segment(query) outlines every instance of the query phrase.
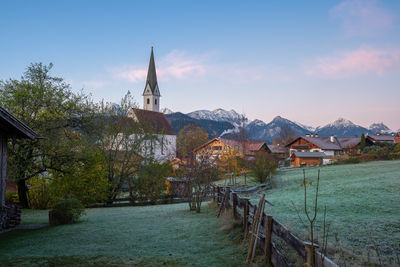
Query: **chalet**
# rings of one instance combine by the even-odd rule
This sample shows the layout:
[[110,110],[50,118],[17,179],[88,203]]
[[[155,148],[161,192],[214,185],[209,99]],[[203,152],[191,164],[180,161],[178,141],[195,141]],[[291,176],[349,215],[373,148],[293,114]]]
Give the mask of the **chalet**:
[[6,172],[7,166],[7,146],[8,140],[12,138],[35,139],[37,138],[37,134],[31,129],[15,117],[9,113],[4,109],[0,107],[0,231],[3,229],[14,227],[19,223],[20,217],[20,207],[10,205],[6,205],[5,201],[5,197],[7,184]]
[[[289,153],[290,157],[294,152],[323,152],[326,158],[330,159],[334,159],[357,155],[361,154],[360,147],[361,137],[356,137],[344,138],[332,136],[328,137],[308,136],[301,136],[296,138],[285,146],[289,149]],[[371,146],[372,141],[366,138],[366,144]]]
[[144,156],[151,156],[157,161],[162,162],[176,158],[176,134],[163,113],[159,112],[160,102],[160,92],[157,80],[153,49],[152,46],[146,82],[143,94],[143,109],[132,108],[128,113],[128,117],[132,118],[134,121],[138,122],[149,132],[156,135],[155,140],[149,140],[143,144]]
[[394,142],[396,143],[400,143],[400,129],[395,136],[394,138]]
[[243,157],[251,158],[255,156],[257,152],[263,151],[268,153],[272,153],[265,142],[240,142],[236,140],[220,138],[215,138],[195,149],[193,152],[198,159],[202,155],[207,154],[214,159],[220,159],[226,156],[232,156],[237,155]]
[[321,165],[323,164],[323,160],[326,156],[325,153],[321,152],[293,152],[290,158],[291,162],[291,166],[299,167],[306,166],[314,166]]

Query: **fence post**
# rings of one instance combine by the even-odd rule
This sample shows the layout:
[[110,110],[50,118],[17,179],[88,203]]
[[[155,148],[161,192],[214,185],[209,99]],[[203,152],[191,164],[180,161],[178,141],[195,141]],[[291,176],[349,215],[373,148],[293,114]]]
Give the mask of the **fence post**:
[[217,189],[217,203],[219,206],[220,200],[220,187],[218,184]]
[[310,242],[304,242],[306,253],[306,266],[309,267],[314,267],[315,265],[315,249],[318,248],[318,245],[314,243],[314,244]]
[[237,219],[238,218],[237,213],[237,205],[238,203],[237,194],[233,192],[232,194],[233,210],[233,215],[234,219]]
[[272,234],[272,216],[266,215],[265,230],[265,261],[266,265],[271,264],[272,252],[272,246],[271,242]]
[[228,209],[230,206],[229,202],[230,198],[230,188],[228,185],[225,190],[225,194],[227,194],[226,201],[224,204],[226,209]]
[[214,185],[213,186],[213,191],[212,189],[213,195],[213,200],[215,203],[216,197],[215,199],[216,189]]
[[248,219],[249,215],[249,198],[243,198],[243,199],[245,202],[245,204],[243,218],[244,233],[244,237],[245,239],[248,235],[249,227]]

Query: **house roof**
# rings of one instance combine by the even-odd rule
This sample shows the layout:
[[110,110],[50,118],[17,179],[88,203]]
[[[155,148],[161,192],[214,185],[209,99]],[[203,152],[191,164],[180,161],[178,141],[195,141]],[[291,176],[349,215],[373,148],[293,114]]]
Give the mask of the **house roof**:
[[144,96],[147,85],[149,85],[150,88],[152,93],[154,94],[154,91],[157,86],[157,80],[155,64],[154,58],[153,47],[151,49],[151,53],[148,70],[145,88],[143,94]]
[[273,145],[268,145],[269,150],[273,153],[286,153],[287,151],[286,152],[286,147],[281,145],[275,145],[271,144]]
[[390,135],[368,135],[365,137],[372,139],[373,141],[390,142],[394,142],[394,136]]
[[4,136],[10,137],[23,138],[34,139],[38,138],[36,132],[35,132],[29,127],[22,122],[7,111],[1,107],[0,108],[0,131],[1,135],[6,135]]
[[346,148],[351,148],[359,144],[361,139],[360,137],[351,137],[347,138],[339,137],[334,137],[334,142],[331,142],[331,141],[330,137],[317,137],[303,136],[299,136],[291,142],[286,145],[286,147],[290,146],[292,144],[300,138],[302,138],[307,141],[314,144],[315,145],[324,150],[342,150]]
[[241,150],[244,145],[245,154],[251,154],[255,152],[259,151],[264,147],[269,150],[269,148],[265,142],[256,142],[248,141],[243,143],[239,141],[231,139],[219,138],[215,138],[211,140],[195,149],[194,148],[194,152],[204,147],[205,147],[211,143],[217,141],[219,141],[237,150]]
[[324,158],[326,156],[325,153],[321,152],[295,152],[293,153],[296,157],[301,158]]
[[148,129],[155,132],[153,133],[159,134],[172,135],[176,135],[176,134],[169,122],[163,113],[152,111],[134,108],[132,108],[132,110],[135,114],[136,118],[141,125],[147,129]]

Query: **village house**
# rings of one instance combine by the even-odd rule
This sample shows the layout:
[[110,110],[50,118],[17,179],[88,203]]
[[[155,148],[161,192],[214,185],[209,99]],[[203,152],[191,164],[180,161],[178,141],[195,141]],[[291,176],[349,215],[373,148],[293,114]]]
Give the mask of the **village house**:
[[236,156],[250,158],[254,158],[257,152],[262,152],[271,153],[270,149],[265,142],[250,142],[252,141],[244,142],[240,142],[236,140],[221,138],[215,138],[197,148],[193,151],[195,158],[199,159],[202,155],[206,155],[213,159],[221,159],[225,157]]
[[395,136],[394,139],[394,143],[397,143],[395,144],[400,143],[400,129]]
[[160,112],[160,92],[157,80],[153,49],[152,46],[151,51],[150,59],[145,87],[143,93],[143,109],[132,108],[128,113],[128,117],[133,119],[135,122],[139,122],[146,130],[155,135],[155,137],[150,140],[146,140],[143,145],[142,156],[151,157],[160,162],[164,162],[172,159],[176,157],[176,134],[164,114]]
[[[328,137],[323,137],[307,135],[308,136],[299,136],[285,146],[289,149],[289,154],[292,159],[293,152],[319,152],[324,153],[324,158],[323,163],[328,163],[333,160],[337,159],[344,158],[351,156],[360,155],[360,147],[361,137],[351,137],[345,138],[332,136]],[[366,138],[366,145],[373,145],[372,141]]]
[[297,151],[293,152],[290,158],[291,160],[291,166],[299,167],[304,166],[314,166],[321,165],[323,164],[323,160],[326,156],[325,153],[321,152],[295,152]]

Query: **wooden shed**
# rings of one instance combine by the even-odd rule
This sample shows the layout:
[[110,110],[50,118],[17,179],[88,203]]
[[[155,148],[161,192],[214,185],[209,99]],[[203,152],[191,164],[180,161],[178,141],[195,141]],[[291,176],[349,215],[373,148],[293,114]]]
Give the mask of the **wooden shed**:
[[326,157],[325,153],[321,152],[293,152],[291,156],[291,166],[299,167],[304,166],[314,166],[321,165],[323,161],[323,157],[324,159]]
[[7,179],[6,177],[7,171],[7,143],[9,139],[14,138],[22,138],[33,139],[37,138],[37,134],[31,129],[19,120],[4,109],[0,107],[0,230],[2,229],[9,228],[15,226],[15,222],[19,220],[16,217],[20,216],[19,215],[18,208],[13,206],[6,206],[5,199]]

